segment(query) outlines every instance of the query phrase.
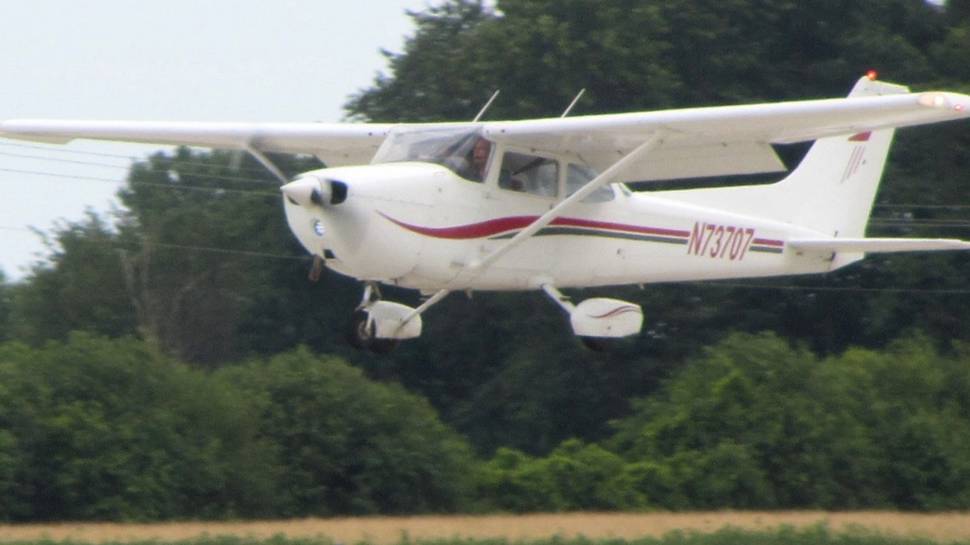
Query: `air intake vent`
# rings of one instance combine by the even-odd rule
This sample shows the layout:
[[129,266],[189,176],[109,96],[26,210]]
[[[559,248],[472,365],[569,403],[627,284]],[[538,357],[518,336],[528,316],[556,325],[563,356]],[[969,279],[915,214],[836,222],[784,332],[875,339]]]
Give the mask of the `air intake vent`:
[[331,194],[330,203],[334,205],[342,203],[346,200],[348,193],[348,186],[343,182],[335,180],[330,180]]

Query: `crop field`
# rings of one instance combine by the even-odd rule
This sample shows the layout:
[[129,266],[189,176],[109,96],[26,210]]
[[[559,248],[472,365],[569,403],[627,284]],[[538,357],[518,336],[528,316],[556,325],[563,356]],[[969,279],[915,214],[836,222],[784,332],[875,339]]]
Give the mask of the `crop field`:
[[39,525],[0,525],[0,542],[13,543],[69,542],[73,543],[166,542],[192,541],[200,543],[217,536],[232,536],[250,542],[289,540],[308,540],[346,544],[365,542],[374,545],[389,545],[403,542],[461,540],[467,545],[472,541],[496,539],[514,542],[538,542],[556,537],[556,543],[575,539],[632,541],[645,538],[657,539],[679,531],[692,536],[714,534],[727,528],[764,538],[785,528],[798,534],[798,541],[819,542],[807,537],[814,527],[823,541],[846,535],[880,536],[878,543],[970,543],[970,513],[921,514],[888,512],[713,512],[705,513],[598,514],[594,513],[481,516],[440,516],[315,519],[280,521],[159,523],[155,524],[65,523]]

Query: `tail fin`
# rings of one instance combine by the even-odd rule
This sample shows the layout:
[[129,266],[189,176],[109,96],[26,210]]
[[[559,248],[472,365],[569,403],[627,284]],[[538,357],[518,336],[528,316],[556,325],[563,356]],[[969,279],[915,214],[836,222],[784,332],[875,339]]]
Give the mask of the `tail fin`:
[[[795,170],[780,182],[769,185],[714,188],[662,192],[664,197],[795,225],[816,231],[821,237],[852,238],[863,237],[894,134],[893,128],[818,139]],[[856,84],[848,97],[855,97],[909,93],[908,88],[863,77]],[[832,263],[833,270],[862,258],[865,254],[844,252],[839,254]]]
[[[818,139],[799,165],[787,178],[770,188],[779,199],[773,205],[786,216],[785,221],[812,229],[829,236],[855,238],[864,236],[865,229],[882,175],[894,133],[891,129]],[[908,93],[907,87],[862,78],[852,90],[849,97]]]

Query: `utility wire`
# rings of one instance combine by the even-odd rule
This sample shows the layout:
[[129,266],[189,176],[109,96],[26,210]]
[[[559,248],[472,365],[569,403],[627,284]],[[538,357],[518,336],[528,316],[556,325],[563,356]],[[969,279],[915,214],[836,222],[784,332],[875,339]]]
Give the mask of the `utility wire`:
[[105,168],[111,168],[129,170],[132,166],[131,162],[125,165],[120,165],[101,162],[92,162],[69,159],[55,158],[36,155],[4,152],[0,152],[0,156],[53,162],[75,164]]
[[[253,257],[290,260],[307,261],[312,260],[312,256],[298,256],[279,254],[268,252],[211,246],[202,246],[150,241],[142,237],[139,242],[146,246],[152,246],[175,249],[214,253],[240,255]],[[30,233],[36,235],[37,231],[25,228],[8,226],[0,226],[0,230],[9,231],[17,231]],[[120,247],[124,245],[118,241],[101,239],[89,239],[90,242]]]
[[[135,165],[131,164],[127,165],[121,165],[81,161],[67,159],[51,158],[33,155],[16,154],[0,152],[0,156],[12,157],[61,163],[75,164],[105,168],[121,169],[127,171],[132,169]],[[276,182],[275,180],[211,174],[200,171],[190,171],[174,170],[183,176],[199,176],[214,179],[237,182],[254,183],[264,185],[268,185]],[[206,165],[203,163],[195,163],[195,165],[204,166],[210,169],[213,165]],[[179,162],[179,166],[183,166],[190,163],[183,162]]]
[[[6,142],[0,142],[0,146],[37,150],[56,153],[84,155],[90,156],[123,159],[133,162],[143,162],[149,160],[151,156],[134,156],[78,150],[74,150],[61,147],[55,148],[36,145],[21,144]],[[234,170],[249,171],[256,173],[262,173],[266,170],[261,167],[246,167],[241,165]],[[212,166],[208,163],[199,161],[184,161],[178,160],[181,165],[206,166]],[[37,158],[55,161],[59,159],[48,157],[39,157]],[[1,153],[4,155],[11,155],[7,153]]]
[[[179,183],[169,183],[171,184],[138,181],[134,182],[128,181],[128,185],[155,187],[161,188],[219,192],[228,192],[278,197],[279,193],[275,192],[254,190],[222,188],[217,187],[192,186]],[[19,174],[46,176],[63,179],[70,179],[118,184],[125,184],[126,180],[121,180],[89,176],[73,175],[50,172],[30,170],[16,169],[0,168],[0,172],[7,172]]]

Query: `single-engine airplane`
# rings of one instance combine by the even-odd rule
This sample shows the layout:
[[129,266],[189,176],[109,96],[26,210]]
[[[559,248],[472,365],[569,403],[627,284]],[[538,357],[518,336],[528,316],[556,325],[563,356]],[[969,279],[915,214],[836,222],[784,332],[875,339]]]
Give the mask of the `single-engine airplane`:
[[[11,120],[0,123],[0,136],[58,144],[81,138],[246,150],[280,178],[283,204],[289,227],[307,251],[329,268],[364,282],[363,297],[353,316],[350,340],[355,346],[381,352],[422,333],[422,314],[452,291],[495,290],[542,290],[568,314],[573,332],[589,344],[639,333],[643,319],[641,307],[631,302],[597,297],[575,303],[559,291],[563,288],[822,273],[838,269],[876,252],[968,250],[970,242],[950,239],[866,238],[864,234],[895,128],[970,118],[970,96],[948,92],[911,92],[906,87],[880,81],[871,73],[859,80],[846,98],[513,121],[479,121],[423,124],[266,124],[40,120]],[[816,141],[790,175],[773,184],[632,193],[623,182],[784,171],[772,145]],[[264,153],[315,154],[329,166],[288,180]],[[381,299],[379,283],[416,289],[429,298],[415,308]]]

